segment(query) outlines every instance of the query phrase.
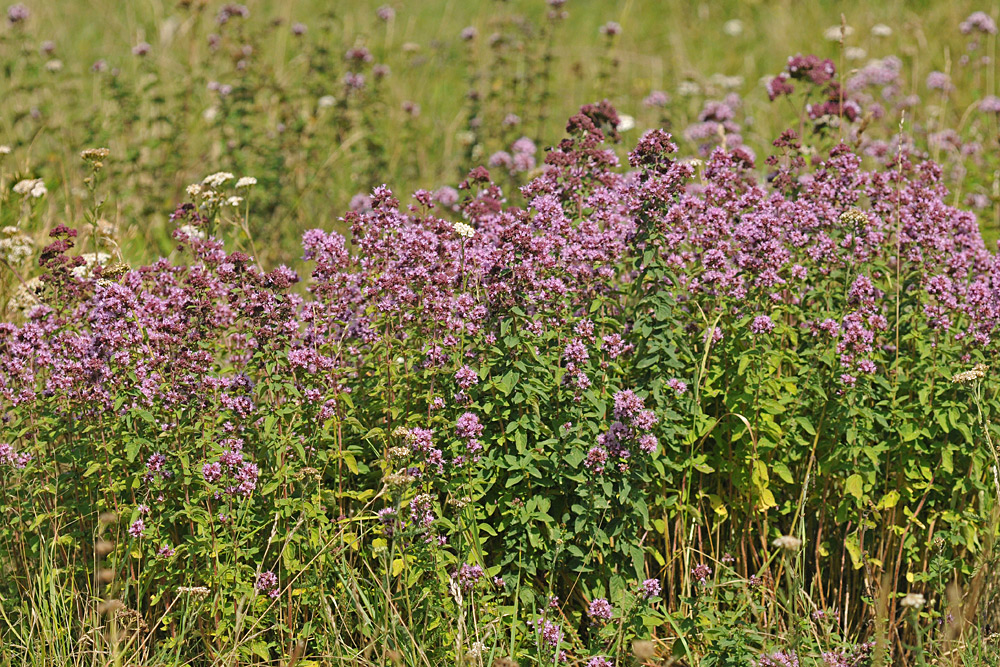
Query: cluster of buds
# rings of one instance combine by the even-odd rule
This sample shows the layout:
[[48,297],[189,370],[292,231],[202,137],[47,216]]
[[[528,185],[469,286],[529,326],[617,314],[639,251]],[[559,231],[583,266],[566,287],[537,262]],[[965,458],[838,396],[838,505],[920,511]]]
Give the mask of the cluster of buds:
[[86,149],[81,152],[81,157],[85,162],[89,163],[94,172],[100,171],[104,165],[104,161],[110,154],[110,150],[107,148],[89,148],[91,149]]

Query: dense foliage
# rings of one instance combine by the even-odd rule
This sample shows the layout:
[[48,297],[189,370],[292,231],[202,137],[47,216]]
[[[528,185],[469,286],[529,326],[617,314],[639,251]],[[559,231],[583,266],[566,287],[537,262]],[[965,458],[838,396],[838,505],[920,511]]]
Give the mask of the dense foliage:
[[4,402],[0,489],[3,616],[9,643],[39,662],[65,658],[82,636],[99,649],[145,661],[194,660],[210,664],[333,656],[377,664],[487,664],[510,655],[531,665],[578,659],[595,666],[671,652],[707,664],[852,664],[909,654],[915,641],[951,642],[959,608],[978,624],[976,597],[993,554],[996,391],[978,366],[962,385],[951,376],[995,358],[1000,325],[1000,260],[984,247],[975,216],[945,204],[940,169],[899,146],[884,168],[865,170],[851,148],[838,144],[821,161],[808,160],[794,132],[781,135],[762,182],[750,151],[719,147],[705,160],[678,160],[669,133],[645,133],[621,166],[612,147],[622,120],[607,102],[583,107],[520,195],[527,204],[512,204],[484,167],[473,169],[457,190],[417,191],[408,205],[377,187],[366,210],[344,215],[352,237],[317,228],[302,236],[307,278],[285,265],[267,272],[247,253],[225,250],[227,202],[256,184],[221,171],[202,180],[172,216],[183,255],[138,268],[108,267],[78,255],[76,229],[55,227],[23,322],[0,325],[0,396]]

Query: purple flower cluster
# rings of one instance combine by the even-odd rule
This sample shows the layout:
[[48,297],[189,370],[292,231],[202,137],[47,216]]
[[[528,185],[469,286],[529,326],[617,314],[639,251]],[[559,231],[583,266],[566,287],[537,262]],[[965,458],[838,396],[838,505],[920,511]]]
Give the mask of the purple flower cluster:
[[692,577],[701,585],[705,585],[708,583],[708,579],[712,576],[713,572],[712,568],[708,565],[704,563],[701,563],[691,570]]
[[869,664],[872,654],[875,648],[875,641],[869,641],[853,646],[847,651],[838,651],[824,652],[821,657],[822,658],[824,667],[860,667]]
[[598,475],[603,474],[609,462],[615,462],[617,471],[625,474],[629,469],[634,447],[648,456],[654,454],[657,448],[657,437],[650,432],[659,421],[652,410],[645,409],[643,399],[639,398],[632,390],[621,390],[614,395],[614,421],[607,432],[598,436],[596,445],[590,449],[584,461],[584,465]]
[[11,466],[15,468],[22,469],[32,460],[32,455],[25,452],[17,452],[11,444],[0,442],[0,464]]
[[272,571],[266,571],[258,574],[255,584],[255,589],[259,594],[266,595],[272,598],[276,598],[280,593],[279,585],[277,575]]
[[644,599],[648,599],[659,596],[661,592],[661,583],[656,579],[645,579],[639,587],[639,595]]
[[796,653],[793,651],[786,652],[776,651],[769,654],[762,655],[755,663],[755,667],[799,667],[800,663]]
[[471,565],[467,564],[463,564],[451,577],[457,581],[463,591],[468,592],[473,590],[484,574],[483,568],[477,564]]
[[542,643],[551,650],[557,649],[561,643],[563,638],[563,632],[561,627],[544,618],[539,618],[533,624],[536,632],[539,636]]
[[260,473],[260,468],[253,462],[245,459],[245,455],[243,451],[243,440],[239,438],[228,438],[221,443],[224,448],[219,460],[204,464],[202,468],[202,476],[207,483],[214,484],[224,480],[226,484],[224,490],[227,495],[249,497],[256,488]]
[[609,601],[605,598],[596,598],[589,603],[587,614],[593,621],[607,621],[612,619],[613,615],[613,608]]

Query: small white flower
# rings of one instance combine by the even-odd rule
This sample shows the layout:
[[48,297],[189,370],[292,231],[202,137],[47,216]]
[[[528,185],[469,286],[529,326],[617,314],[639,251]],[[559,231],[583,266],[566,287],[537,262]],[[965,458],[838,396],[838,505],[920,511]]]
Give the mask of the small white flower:
[[926,601],[925,597],[921,594],[917,593],[910,593],[905,596],[900,603],[903,608],[911,608],[918,611],[925,605]]
[[824,31],[824,38],[830,41],[839,41],[843,38],[849,37],[854,33],[854,29],[850,26],[834,25]]
[[62,61],[57,59],[53,59],[45,63],[45,69],[50,72],[54,73],[60,71],[63,67]]
[[619,114],[619,122],[616,128],[619,132],[624,132],[633,129],[636,125],[634,117],[627,115],[623,114]]
[[867,56],[867,52],[865,49],[858,47],[847,47],[845,50],[845,58],[848,60],[864,60]]
[[19,266],[32,255],[33,243],[32,239],[21,233],[17,227],[7,226],[2,231],[7,238],[0,239],[0,256],[8,263],[14,266]]
[[723,28],[723,32],[727,35],[733,37],[739,36],[743,32],[744,26],[742,22],[738,19],[732,19],[724,23]]
[[210,122],[214,121],[218,114],[218,108],[214,107],[208,107],[203,113],[203,117],[206,122]]
[[238,189],[243,188],[248,188],[252,186],[257,184],[257,179],[254,177],[246,176],[240,178],[237,182],[235,187]]
[[328,108],[334,106],[336,103],[336,98],[331,95],[326,95],[319,98],[318,103],[318,108]]
[[195,238],[203,240],[205,239],[205,233],[201,228],[188,224],[178,228],[179,232],[191,238]]
[[476,641],[471,645],[466,654],[468,658],[474,660],[478,658],[482,654],[485,649],[485,644],[481,641]]
[[243,198],[238,196],[230,196],[227,200],[227,204],[234,207],[239,206],[243,202]]
[[793,536],[785,535],[775,539],[772,543],[773,547],[788,551],[796,551],[802,547],[802,540]]
[[23,196],[30,196],[34,198],[39,198],[45,195],[47,191],[45,184],[41,179],[26,179],[20,181],[13,186],[13,192]]
[[469,225],[465,223],[459,222],[454,222],[453,227],[454,231],[460,236],[464,238],[473,238],[475,234],[475,229]]
[[108,253],[99,252],[97,253],[86,253],[80,256],[84,259],[85,264],[73,268],[71,273],[78,278],[85,278],[92,268],[96,265],[104,265],[109,261],[111,257]]
[[872,26],[870,30],[872,36],[882,38],[891,36],[893,31],[891,27],[887,25],[879,23]]
[[744,77],[738,75],[732,76],[728,76],[721,73],[716,73],[711,76],[709,82],[713,85],[726,90],[733,90],[741,88],[744,85],[745,81]]
[[194,197],[198,196],[202,190],[202,186],[199,184],[191,184],[187,186],[186,191],[189,196]]
[[695,82],[686,80],[679,83],[678,86],[677,91],[680,96],[689,97],[700,94],[701,90],[700,86]]
[[6,145],[0,145],[0,155],[6,155],[11,153],[12,152],[12,148],[10,146]]
[[214,188],[218,188],[228,181],[234,179],[235,177],[232,173],[226,172],[217,172],[204,178],[201,184]]
[[456,133],[456,138],[461,146],[467,146],[471,145],[475,142],[476,138],[474,133],[466,130]]

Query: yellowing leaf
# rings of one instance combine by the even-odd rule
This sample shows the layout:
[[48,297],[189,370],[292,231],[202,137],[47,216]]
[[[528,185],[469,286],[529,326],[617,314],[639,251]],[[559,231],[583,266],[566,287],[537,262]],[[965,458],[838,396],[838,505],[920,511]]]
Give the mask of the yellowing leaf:
[[711,506],[716,515],[718,515],[722,520],[728,518],[728,511],[724,502],[720,496],[716,494],[710,494],[709,498]]
[[773,493],[768,488],[762,488],[760,491],[760,496],[758,504],[759,511],[763,511],[777,506]]
[[853,496],[860,501],[863,496],[863,481],[860,474],[855,473],[848,477],[845,486],[847,493]]
[[855,535],[851,535],[845,541],[845,546],[851,558],[854,569],[860,569],[863,565],[863,554]]
[[403,570],[405,566],[405,558],[398,558],[393,561],[392,566],[392,576],[397,577]]
[[891,490],[884,495],[877,505],[877,509],[890,509],[896,506],[900,498],[900,494],[896,490]]

